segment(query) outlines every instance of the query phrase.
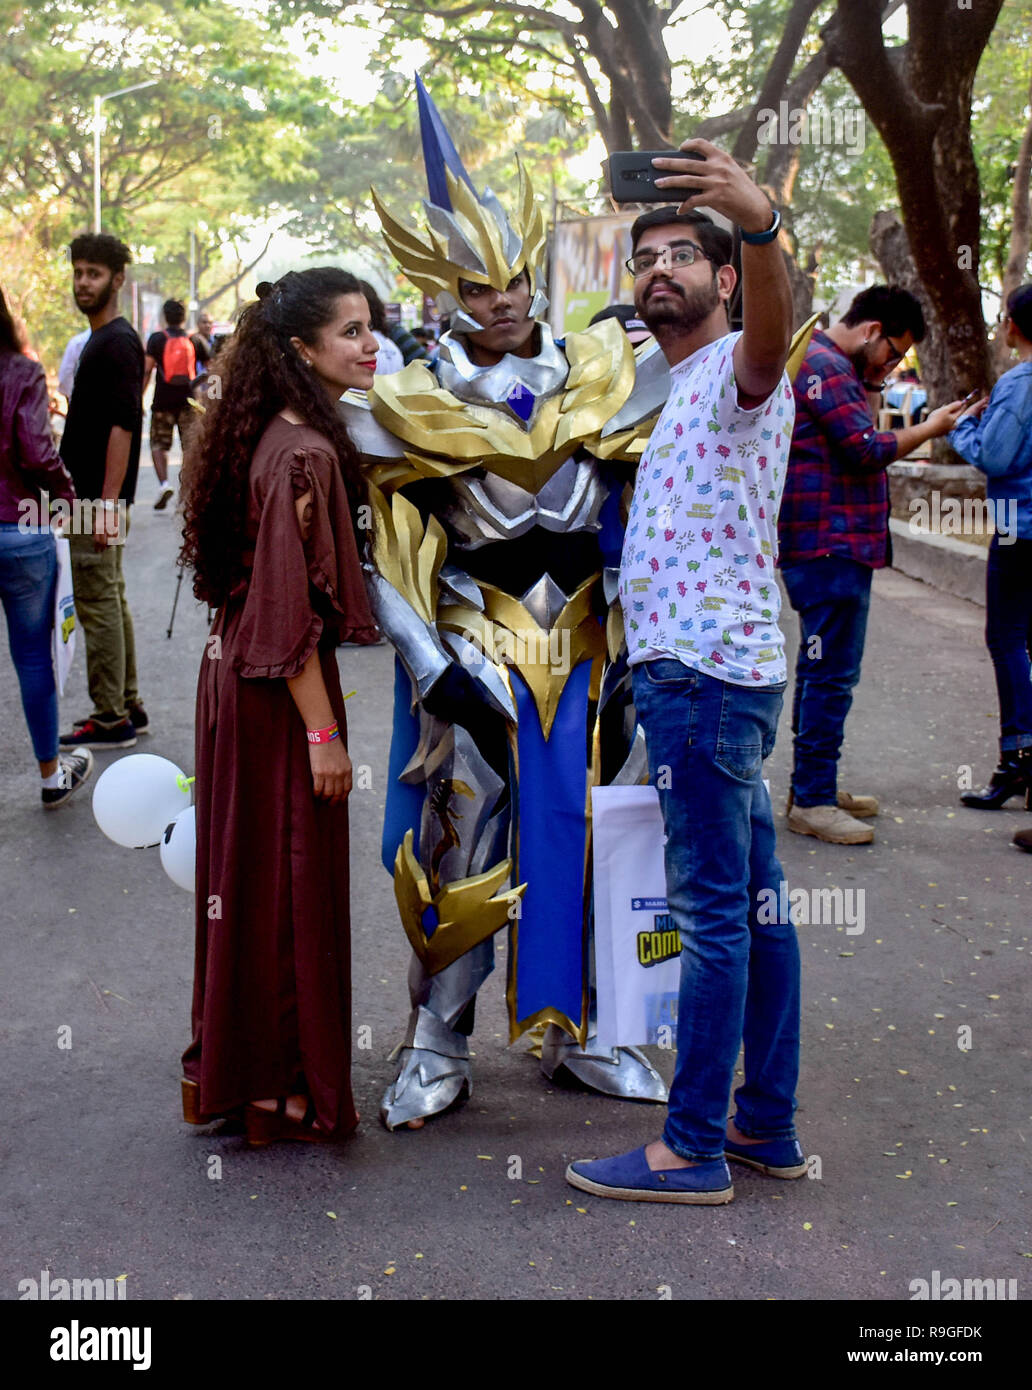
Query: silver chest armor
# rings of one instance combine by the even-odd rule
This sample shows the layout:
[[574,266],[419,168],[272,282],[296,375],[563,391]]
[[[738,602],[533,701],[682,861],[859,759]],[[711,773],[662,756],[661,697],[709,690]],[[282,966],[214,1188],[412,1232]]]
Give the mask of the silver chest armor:
[[489,543],[521,537],[537,526],[556,533],[597,531],[599,514],[607,494],[596,459],[571,457],[563,464],[536,495],[494,474],[461,474],[450,480],[453,497],[438,513],[455,537],[457,549],[469,551]]

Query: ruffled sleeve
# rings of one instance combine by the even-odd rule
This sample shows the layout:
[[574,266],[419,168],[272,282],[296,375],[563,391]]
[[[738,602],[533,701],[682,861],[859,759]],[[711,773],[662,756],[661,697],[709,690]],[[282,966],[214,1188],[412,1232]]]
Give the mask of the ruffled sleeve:
[[[238,671],[244,678],[290,678],[299,674],[329,626],[335,644],[348,641],[364,644],[377,640],[378,635],[365,592],[344,484],[334,457],[321,449],[308,447],[284,450],[253,478],[253,500],[259,511],[253,563],[239,628]],[[296,499],[310,491],[313,499],[303,528],[297,516]]]

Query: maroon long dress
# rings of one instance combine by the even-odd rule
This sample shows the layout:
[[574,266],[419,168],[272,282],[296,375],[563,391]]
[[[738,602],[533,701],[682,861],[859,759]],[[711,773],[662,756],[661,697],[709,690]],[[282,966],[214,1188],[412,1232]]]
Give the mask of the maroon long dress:
[[[342,1137],[357,1124],[351,1088],[349,843],[347,803],[335,807],[314,797],[306,728],[286,685],[317,647],[325,684],[344,740],[346,717],[335,654],[337,643],[375,641],[376,632],[363,586],[345,488],[334,452],[324,435],[276,416],[262,436],[251,462],[247,527],[254,551],[251,571],[216,616],[201,664],[196,709],[196,944],[192,1043],[183,1057],[184,1075],[199,1084],[201,1113],[216,1116],[247,1102],[301,1092],[312,1096],[319,1127]],[[303,535],[294,499],[312,490],[311,523]]]

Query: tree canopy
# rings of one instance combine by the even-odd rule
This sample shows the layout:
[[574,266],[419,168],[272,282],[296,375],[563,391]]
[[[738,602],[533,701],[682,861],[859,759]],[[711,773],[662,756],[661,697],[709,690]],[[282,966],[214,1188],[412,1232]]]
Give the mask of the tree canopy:
[[[922,350],[939,376],[959,382],[990,374],[979,294],[1018,282],[1028,269],[1032,0],[540,0],[442,0],[433,6],[397,0],[66,0],[0,0],[8,69],[0,97],[0,231],[5,247],[5,286],[34,329],[56,340],[74,324],[60,251],[70,235],[92,223],[92,99],[151,78],[158,84],[104,103],[102,156],[104,228],[125,237],[162,287],[186,294],[192,232],[200,303],[251,291],[253,262],[278,231],[288,231],[311,253],[376,265],[392,279],[367,191],[372,184],[403,214],[416,215],[424,189],[412,73],[418,66],[477,182],[505,195],[513,183],[515,152],[528,164],[539,198],[596,212],[605,207],[591,162],[574,158],[593,148],[663,147],[695,133],[716,140],[752,166],[785,215],[784,239],[800,314],[844,285],[892,273],[916,286],[928,302],[939,347]],[[701,40],[715,32],[723,39],[714,50]]]

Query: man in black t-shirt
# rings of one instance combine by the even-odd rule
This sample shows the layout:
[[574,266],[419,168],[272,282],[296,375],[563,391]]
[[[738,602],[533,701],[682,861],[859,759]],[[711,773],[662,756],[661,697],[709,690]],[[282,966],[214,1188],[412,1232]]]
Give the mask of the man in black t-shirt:
[[100,749],[132,746],[148,721],[137,688],[133,626],[125,595],[121,556],[128,528],[128,510],[135,497],[142,427],[143,349],[135,330],[118,312],[117,297],[131,253],[124,244],[110,235],[84,234],[72,241],[73,291],[77,307],[87,316],[92,331],[79,360],[60,451],[80,499],[93,504],[86,512],[90,526],[73,525],[69,536],[76,611],[86,644],[87,675],[94,712],[59,739],[61,746]]
[[151,454],[160,489],[154,510],[164,510],[175,491],[168,482],[168,453],[172,446],[174,431],[178,428],[181,444],[185,450],[186,435],[193,421],[193,408],[189,403],[197,373],[197,349],[191,336],[184,330],[185,306],[179,301],[170,298],[162,307],[166,329],[151,334],[146,347],[144,391],[149,383],[152,372],[156,372],[150,431]]

